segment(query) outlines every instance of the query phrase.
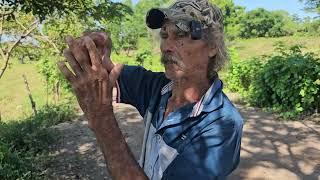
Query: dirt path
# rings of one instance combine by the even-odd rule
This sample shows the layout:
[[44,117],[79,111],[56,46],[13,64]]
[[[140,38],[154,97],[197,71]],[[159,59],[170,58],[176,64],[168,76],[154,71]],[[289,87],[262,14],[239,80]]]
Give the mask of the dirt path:
[[[309,180],[320,180],[320,125],[310,121],[298,122],[281,122],[273,120],[272,115],[258,111],[256,109],[237,106],[246,120],[242,143],[241,162],[239,168],[231,175],[230,179],[234,180],[239,179],[244,179],[261,180],[265,179],[272,180],[294,180],[298,179]],[[80,119],[73,122],[60,124],[57,128],[62,132],[62,137],[60,142],[52,147],[52,154],[53,160],[48,171],[52,179],[92,179],[96,180],[109,179],[101,152],[97,148],[95,139],[91,131],[87,128],[86,121]],[[143,134],[143,126],[142,119],[134,108],[126,105],[116,105],[115,109],[116,117],[128,143],[136,158],[139,157]]]

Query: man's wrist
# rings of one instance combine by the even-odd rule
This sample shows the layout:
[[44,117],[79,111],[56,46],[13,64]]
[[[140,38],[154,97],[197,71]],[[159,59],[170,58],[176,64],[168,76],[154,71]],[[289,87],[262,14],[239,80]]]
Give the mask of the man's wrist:
[[112,108],[105,111],[101,114],[97,115],[95,119],[90,119],[92,120],[100,123],[97,123],[97,126],[96,126],[92,129],[96,136],[105,136],[111,134],[114,129],[118,128],[118,127],[114,114],[113,110]]

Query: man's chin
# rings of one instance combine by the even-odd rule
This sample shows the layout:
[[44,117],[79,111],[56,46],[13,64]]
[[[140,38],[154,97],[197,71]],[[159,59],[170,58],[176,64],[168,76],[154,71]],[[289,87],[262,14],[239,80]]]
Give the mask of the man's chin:
[[165,69],[165,74],[167,78],[171,80],[175,80],[179,79],[183,77],[183,72],[177,68],[168,68],[168,66],[166,66]]

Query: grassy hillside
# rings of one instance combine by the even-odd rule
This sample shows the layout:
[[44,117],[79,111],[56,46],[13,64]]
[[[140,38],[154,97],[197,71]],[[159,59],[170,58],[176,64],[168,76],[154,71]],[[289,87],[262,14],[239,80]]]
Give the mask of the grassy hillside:
[[245,59],[251,57],[253,57],[259,55],[269,54],[273,52],[273,45],[277,42],[279,41],[283,41],[286,45],[290,45],[299,44],[304,46],[306,51],[310,52],[314,52],[320,55],[320,37],[282,37],[280,38],[256,38],[252,39],[236,40],[237,41],[231,43],[230,45],[234,46],[238,52],[241,58]]
[[22,76],[24,74],[26,75],[32,95],[38,107],[43,106],[46,102],[46,90],[43,79],[36,69],[35,64],[13,64],[11,68],[6,71],[4,75],[0,81],[0,110],[2,119],[11,119],[19,117],[30,114],[32,111],[27,91]]

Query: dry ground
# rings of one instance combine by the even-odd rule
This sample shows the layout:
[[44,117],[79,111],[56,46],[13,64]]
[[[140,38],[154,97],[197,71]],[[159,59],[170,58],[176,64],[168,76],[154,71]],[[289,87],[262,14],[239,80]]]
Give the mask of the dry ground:
[[[258,180],[303,180],[320,180],[320,125],[310,121],[294,121],[284,122],[277,120],[270,114],[262,112],[256,109],[237,106],[246,121],[244,128],[242,144],[241,161],[239,167],[229,178],[233,180],[241,179]],[[110,179],[105,166],[103,156],[97,147],[95,139],[91,131],[87,127],[86,122],[82,118],[73,122],[60,124],[57,128],[62,132],[62,137],[60,142],[52,147],[52,151],[53,161],[48,171],[51,175],[51,179],[92,179],[96,180],[103,179]],[[142,141],[143,131],[143,125],[141,117],[134,108],[126,105],[118,104],[115,108],[116,117],[128,143],[136,158],[138,158]]]

